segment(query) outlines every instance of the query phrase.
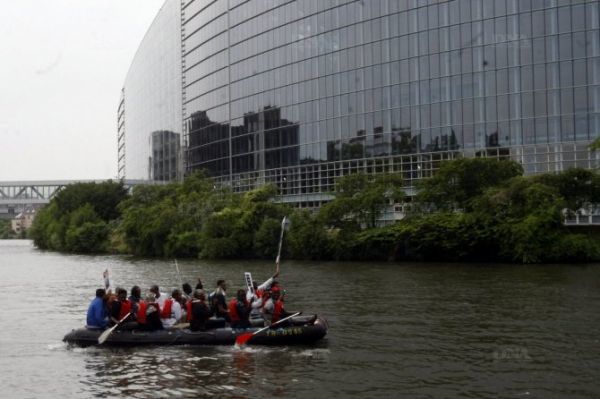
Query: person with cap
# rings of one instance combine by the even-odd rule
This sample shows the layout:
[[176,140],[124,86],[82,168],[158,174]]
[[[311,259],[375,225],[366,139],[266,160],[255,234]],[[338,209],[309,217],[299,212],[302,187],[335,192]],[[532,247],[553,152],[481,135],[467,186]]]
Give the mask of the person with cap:
[[106,291],[101,288],[96,290],[96,296],[91,302],[88,308],[87,312],[86,323],[86,327],[90,329],[105,329],[108,325],[108,313],[106,305]]

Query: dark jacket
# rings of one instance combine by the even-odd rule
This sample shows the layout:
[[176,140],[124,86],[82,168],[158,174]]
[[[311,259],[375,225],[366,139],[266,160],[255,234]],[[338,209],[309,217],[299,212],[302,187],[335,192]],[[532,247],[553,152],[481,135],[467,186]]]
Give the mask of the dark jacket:
[[208,307],[205,302],[199,301],[192,301],[192,317],[190,323],[190,327],[191,331],[201,331],[205,330],[206,321],[210,318],[212,313]]

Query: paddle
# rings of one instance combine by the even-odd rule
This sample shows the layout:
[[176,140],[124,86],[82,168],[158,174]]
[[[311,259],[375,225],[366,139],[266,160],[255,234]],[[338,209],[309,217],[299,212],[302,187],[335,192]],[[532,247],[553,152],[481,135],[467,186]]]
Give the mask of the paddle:
[[249,332],[244,333],[239,335],[236,339],[235,343],[237,346],[241,346],[247,343],[251,338],[259,333],[268,329],[293,317],[297,316],[301,314],[301,312],[297,312],[274,323],[269,326],[260,329],[253,333]]
[[98,344],[103,344],[117,327],[125,320],[130,316],[131,312],[129,312],[111,328],[106,330],[99,336],[98,340]]
[[174,259],[174,261],[178,277],[180,284],[180,286],[183,286],[183,281],[181,277],[180,271],[178,265],[177,259]]
[[105,289],[107,292],[110,285],[109,274],[109,273],[108,269],[105,269],[104,273],[103,271],[103,276],[105,288]]
[[281,230],[279,244],[278,250],[278,254],[276,258],[276,264],[279,265],[282,248],[282,245],[284,233],[289,227],[290,222],[288,218],[284,216],[284,217],[281,224]]

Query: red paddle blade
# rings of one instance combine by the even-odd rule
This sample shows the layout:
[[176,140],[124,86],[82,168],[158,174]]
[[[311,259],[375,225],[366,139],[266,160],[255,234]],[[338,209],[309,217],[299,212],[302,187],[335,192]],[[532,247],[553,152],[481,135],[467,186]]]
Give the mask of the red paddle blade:
[[246,344],[250,339],[253,335],[253,333],[248,332],[240,335],[236,338],[235,344],[239,346]]

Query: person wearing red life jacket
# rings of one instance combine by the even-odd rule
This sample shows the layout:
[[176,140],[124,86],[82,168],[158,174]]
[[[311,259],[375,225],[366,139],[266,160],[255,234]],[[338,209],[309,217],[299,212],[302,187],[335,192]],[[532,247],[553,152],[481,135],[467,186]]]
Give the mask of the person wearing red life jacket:
[[271,289],[270,296],[271,296],[263,308],[263,316],[267,325],[272,324],[292,314],[286,311],[284,305],[284,295],[281,295],[281,291],[278,287],[274,287]]
[[236,298],[232,299],[229,303],[228,307],[231,326],[233,328],[246,328],[250,327],[249,314],[250,316],[251,304],[246,299],[245,291],[240,289],[237,292]]
[[136,320],[140,327],[141,328],[143,328],[147,321],[147,315],[148,305],[149,303],[153,303],[153,299],[150,300],[150,302],[141,299],[138,303],[136,315]]
[[157,285],[153,285],[150,289],[149,291],[153,294],[155,298],[155,302],[158,303],[158,304],[161,309],[165,306],[164,305],[165,302],[168,298],[167,294],[161,292],[158,286]]
[[155,299],[154,295],[147,296],[145,301],[142,301],[141,300],[137,318],[138,322],[138,327],[146,331],[152,331],[164,329],[160,317],[160,308],[158,304]]
[[180,304],[181,296],[180,290],[176,289],[172,291],[172,296],[164,301],[164,305],[160,309],[160,316],[162,324],[164,328],[171,328],[181,320],[182,316],[182,309]]
[[127,298],[127,291],[122,288],[117,288],[116,291],[117,296],[110,304],[110,325],[115,325],[124,317],[129,313],[131,313],[131,302]]
[[266,302],[269,296],[268,292],[273,284],[278,284],[275,280],[279,274],[279,266],[278,264],[274,275],[258,286],[255,280],[252,282],[254,293],[252,291],[248,290],[246,294],[246,299],[251,305],[250,319],[252,325],[262,325],[264,322],[262,313],[262,309]]

